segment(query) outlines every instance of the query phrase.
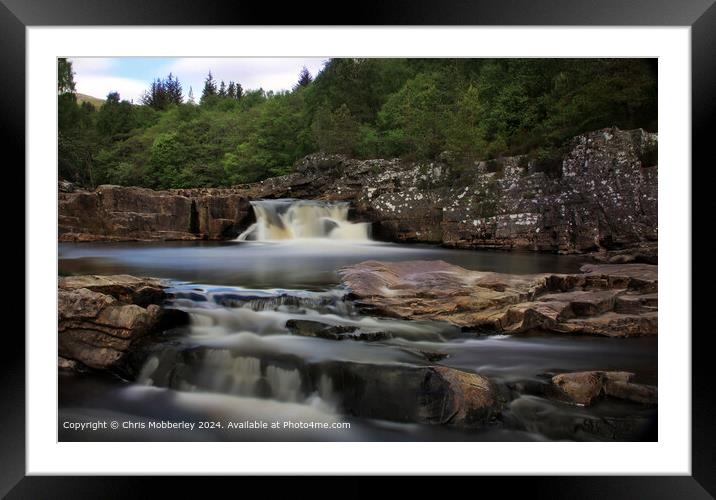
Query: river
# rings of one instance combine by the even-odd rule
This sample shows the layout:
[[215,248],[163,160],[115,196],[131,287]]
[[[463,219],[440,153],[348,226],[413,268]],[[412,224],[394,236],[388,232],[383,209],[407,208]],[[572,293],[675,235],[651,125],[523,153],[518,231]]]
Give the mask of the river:
[[[577,272],[584,259],[576,256],[448,249],[433,246],[387,243],[370,240],[370,226],[348,221],[348,205],[280,200],[253,204],[258,221],[233,242],[60,243],[59,247],[59,274],[129,274],[164,278],[171,281],[169,306],[189,312],[192,324],[165,333],[162,344],[146,359],[136,382],[102,374],[59,374],[59,440],[349,440],[353,441],[450,440],[653,440],[656,436],[656,409],[610,399],[585,408],[555,402],[528,388],[558,372],[589,370],[627,370],[635,373],[638,382],[656,385],[657,338],[620,339],[542,334],[520,335],[481,335],[438,322],[415,322],[368,316],[346,298],[337,272],[340,267],[367,260],[443,260],[469,269],[517,274]],[[369,368],[377,374],[425,366],[430,363],[416,352],[440,352],[440,365],[477,372],[509,389],[511,395],[498,422],[476,429],[461,429],[346,414],[336,402],[336,391],[346,390],[334,376],[337,364]],[[377,341],[332,340],[292,335],[285,323],[291,319],[310,319],[331,325],[353,326],[390,333],[390,338]],[[78,432],[66,428],[65,422],[93,422],[99,419],[129,422],[126,428]],[[204,428],[185,429],[179,422],[205,422]],[[366,405],[373,404],[370,386],[362,392]],[[151,422],[174,422],[174,428],[158,428]],[[280,429],[260,428],[261,423],[280,422]]]

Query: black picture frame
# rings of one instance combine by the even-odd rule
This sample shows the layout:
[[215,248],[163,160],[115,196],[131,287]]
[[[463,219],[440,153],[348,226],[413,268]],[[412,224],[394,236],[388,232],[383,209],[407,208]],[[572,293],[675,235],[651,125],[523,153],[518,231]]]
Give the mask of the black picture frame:
[[[503,0],[499,1],[463,0],[412,0],[385,2],[368,0],[334,9],[322,4],[293,3],[279,6],[269,2],[149,0],[0,0],[0,48],[4,62],[0,77],[0,127],[6,153],[12,153],[19,165],[25,158],[25,28],[29,26],[176,25],[505,25],[571,26],[691,26],[692,111],[692,164],[707,167],[714,162],[708,125],[716,113],[716,0],[629,0]],[[624,476],[480,478],[479,491],[491,487],[527,490],[532,498],[663,498],[704,499],[716,496],[715,396],[712,386],[708,329],[692,336],[692,476]],[[157,478],[25,476],[25,341],[20,335],[7,329],[3,343],[0,385],[3,394],[0,420],[0,495],[10,498],[118,498],[146,496],[149,484],[162,480]],[[706,226],[702,220],[712,213],[709,195],[692,197],[692,229]],[[352,478],[340,490],[352,497],[369,495],[373,487],[367,478]],[[161,481],[165,497],[173,490],[189,493],[186,477]],[[691,287],[693,315],[704,315],[707,294],[700,295]],[[692,245],[692,259],[704,263],[706,251],[713,256],[713,247]],[[448,492],[440,481],[419,481],[413,482],[426,494],[433,488]],[[301,490],[303,479],[292,478],[292,489]],[[212,484],[212,489],[223,488],[229,477]],[[671,166],[684,169],[684,175],[689,175],[689,165]],[[684,328],[690,327],[691,318],[684,318]],[[692,186],[699,185],[692,180],[697,168],[691,168]],[[327,487],[328,495],[337,492]],[[266,488],[275,483],[263,482]]]

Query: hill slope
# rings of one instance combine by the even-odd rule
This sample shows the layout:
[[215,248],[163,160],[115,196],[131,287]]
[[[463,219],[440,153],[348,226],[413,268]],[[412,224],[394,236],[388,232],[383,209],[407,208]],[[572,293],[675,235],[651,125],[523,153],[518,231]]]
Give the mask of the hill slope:
[[84,102],[88,102],[92,104],[95,108],[99,109],[102,105],[104,103],[104,99],[102,99],[87,95],[79,93],[77,93],[76,96],[78,104],[82,104]]

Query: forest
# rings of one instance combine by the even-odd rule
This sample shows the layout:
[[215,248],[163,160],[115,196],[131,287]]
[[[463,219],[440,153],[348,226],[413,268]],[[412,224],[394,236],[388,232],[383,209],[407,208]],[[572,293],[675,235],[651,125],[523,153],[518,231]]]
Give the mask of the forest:
[[60,177],[91,189],[100,184],[130,185],[154,188],[219,187],[247,183],[290,172],[295,161],[312,152],[342,153],[357,158],[403,158],[407,160],[431,160],[447,152],[457,163],[493,159],[522,153],[542,162],[559,157],[573,135],[607,126],[657,131],[657,67],[655,59],[330,59],[315,77],[303,69],[291,91],[276,92],[243,88],[240,82],[221,80],[221,75],[208,74],[199,97],[184,91],[179,75],[168,75],[149,82],[140,103],[131,103],[115,92],[109,93],[99,107],[77,98],[71,60],[58,59],[58,165]]

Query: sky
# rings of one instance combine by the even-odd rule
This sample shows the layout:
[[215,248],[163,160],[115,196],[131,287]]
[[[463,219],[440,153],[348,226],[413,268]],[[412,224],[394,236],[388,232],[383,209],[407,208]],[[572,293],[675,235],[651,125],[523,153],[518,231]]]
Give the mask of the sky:
[[111,92],[118,91],[121,98],[139,103],[142,95],[154,79],[166,77],[170,72],[179,79],[186,97],[191,87],[198,103],[206,76],[210,70],[217,83],[224,79],[228,86],[229,79],[240,83],[244,89],[289,90],[293,87],[304,65],[314,77],[321,69],[328,58],[157,58],[141,57],[105,58],[84,57],[70,58],[75,74],[76,92],[103,99]]

